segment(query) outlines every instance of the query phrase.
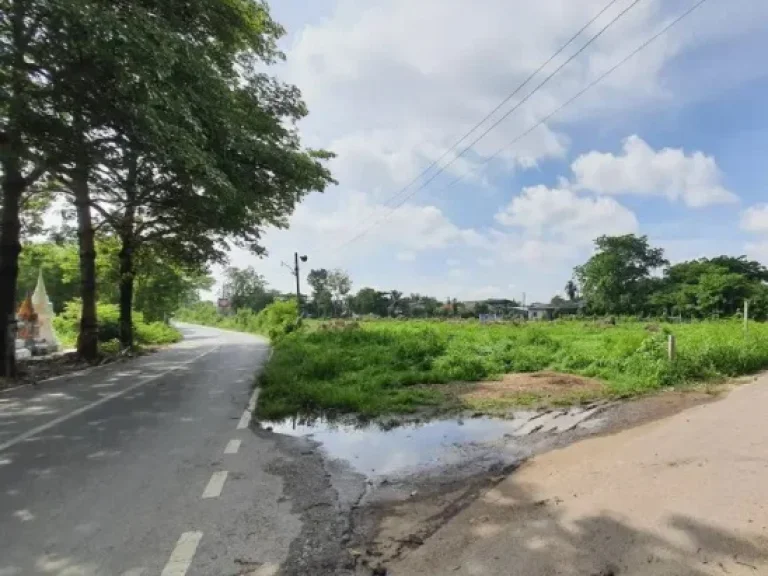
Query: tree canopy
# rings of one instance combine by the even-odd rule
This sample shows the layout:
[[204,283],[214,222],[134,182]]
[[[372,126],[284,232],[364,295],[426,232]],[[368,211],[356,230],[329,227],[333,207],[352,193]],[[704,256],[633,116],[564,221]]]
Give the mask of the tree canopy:
[[620,236],[602,236],[595,240],[596,253],[583,265],[576,268],[574,272],[582,295],[593,309],[609,314],[636,313],[643,310],[649,292],[652,272],[668,264],[661,248],[654,248],[649,245],[647,236],[630,235]]
[[[260,239],[266,227],[284,227],[296,204],[312,191],[321,191],[333,181],[325,163],[331,153],[302,147],[296,123],[308,113],[298,90],[266,74],[267,66],[284,58],[276,45],[284,30],[272,19],[266,3],[258,0],[202,0],[182,3],[159,0],[112,2],[101,0],[0,0],[0,177],[2,185],[0,247],[0,372],[7,366],[7,322],[14,310],[22,232],[39,230],[40,203],[49,200],[45,193],[62,192],[72,203],[78,226],[80,295],[82,313],[78,349],[89,360],[96,354],[97,234],[107,233],[118,240],[121,337],[125,346],[132,343],[130,316],[141,253],[193,269],[214,261],[221,261],[232,242],[262,254]],[[151,258],[140,265],[153,266]]]
[[705,258],[669,265],[661,248],[654,248],[649,245],[647,238],[630,235],[618,237],[602,237],[596,240],[597,253],[586,263],[575,269],[574,274],[580,286],[589,311],[600,314],[641,314],[658,316],[667,315],[693,317],[733,316],[741,311],[746,300],[750,301],[751,316],[764,319],[768,313],[768,270],[760,262],[748,260],[745,256],[720,256],[713,258]]

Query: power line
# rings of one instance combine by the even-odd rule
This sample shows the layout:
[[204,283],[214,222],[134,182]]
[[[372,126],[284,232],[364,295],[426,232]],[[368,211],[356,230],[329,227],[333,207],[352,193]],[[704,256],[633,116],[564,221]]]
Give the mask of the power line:
[[[604,73],[599,76],[572,97],[557,108],[542,118],[529,128],[517,136],[512,140],[500,148],[480,164],[481,167],[489,163],[500,155],[503,151],[512,146],[552,118],[622,66],[681,21],[692,13],[708,0],[699,0],[698,2],[672,21],[651,37],[636,48],[620,61]],[[443,188],[441,192],[451,188],[464,179],[467,175],[460,175]]]
[[370,226],[349,240],[341,244],[339,248],[343,247],[359,239],[380,223],[388,218],[391,214],[411,197],[427,186],[452,164],[466,153],[477,143],[526,102],[537,92],[547,84],[550,80],[598,39],[614,24],[633,8],[643,0],[635,0],[617,15],[564,62],[559,66],[522,99],[484,131],[452,159],[412,192],[408,194],[382,218],[376,221]]
[[545,68],[570,45],[586,30],[619,0],[612,0],[607,4],[594,17],[581,28],[566,42],[547,60],[534,71],[493,109],[470,129],[465,133],[440,156],[391,197],[386,203],[390,202],[402,194],[429,172],[442,160],[458,147],[473,133],[513,98],[538,74]]
[[[552,118],[626,63],[635,56],[704,4],[708,0],[700,0],[672,21],[651,37],[640,45],[615,65],[592,81],[584,88],[557,108],[542,118],[532,126],[517,136],[511,141],[497,150],[493,155],[484,160],[481,166],[489,163],[507,148],[516,143]],[[421,189],[421,187],[406,197],[381,219],[349,241],[341,246],[361,238],[377,225],[386,220],[411,197]],[[467,176],[463,175],[453,180],[450,184],[440,191],[444,191],[452,187]]]

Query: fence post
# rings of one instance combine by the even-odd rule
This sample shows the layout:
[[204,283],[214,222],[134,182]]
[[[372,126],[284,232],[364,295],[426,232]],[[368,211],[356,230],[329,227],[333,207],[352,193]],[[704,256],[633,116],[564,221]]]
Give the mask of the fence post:
[[674,361],[676,356],[676,340],[674,335],[670,334],[668,337],[668,357],[670,362]]
[[748,330],[749,307],[749,300],[745,298],[744,305],[744,328],[745,334]]

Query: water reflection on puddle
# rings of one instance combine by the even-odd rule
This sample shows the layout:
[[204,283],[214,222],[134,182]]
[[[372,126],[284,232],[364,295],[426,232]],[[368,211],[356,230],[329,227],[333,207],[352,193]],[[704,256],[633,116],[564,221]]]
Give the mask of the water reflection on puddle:
[[318,421],[308,424],[302,424],[293,419],[271,424],[274,432],[294,436],[307,436],[320,443],[330,457],[347,461],[358,471],[368,476],[389,475],[460,463],[476,452],[481,454],[483,447],[478,445],[492,442],[501,439],[520,425],[519,421],[484,418],[463,420],[440,420],[417,424],[409,424],[386,430],[375,424],[364,427]]

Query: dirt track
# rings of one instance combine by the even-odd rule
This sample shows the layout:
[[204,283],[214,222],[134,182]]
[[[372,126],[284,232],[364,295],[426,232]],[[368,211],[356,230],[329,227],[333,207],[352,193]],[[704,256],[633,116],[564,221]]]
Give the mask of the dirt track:
[[768,574],[768,375],[758,381],[735,390],[723,400],[698,406],[668,418],[612,435],[592,439],[533,459],[451,520],[422,545],[389,568],[394,576],[423,574],[481,576],[516,574],[529,576],[557,575],[755,575]]

